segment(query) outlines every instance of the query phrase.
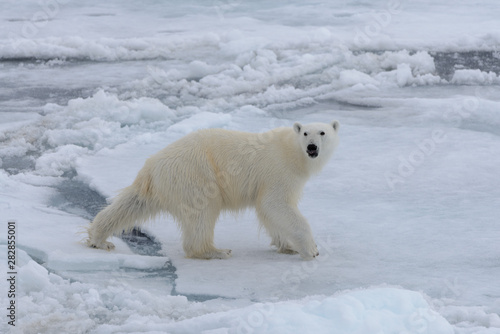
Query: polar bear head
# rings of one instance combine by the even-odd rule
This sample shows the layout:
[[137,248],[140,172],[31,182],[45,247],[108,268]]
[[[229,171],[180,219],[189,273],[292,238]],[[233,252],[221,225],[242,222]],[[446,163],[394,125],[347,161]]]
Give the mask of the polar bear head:
[[314,123],[303,125],[297,122],[292,126],[298,138],[302,152],[306,155],[307,158],[315,160],[320,160],[325,163],[330,158],[338,143],[338,138],[339,122],[335,120],[329,123]]

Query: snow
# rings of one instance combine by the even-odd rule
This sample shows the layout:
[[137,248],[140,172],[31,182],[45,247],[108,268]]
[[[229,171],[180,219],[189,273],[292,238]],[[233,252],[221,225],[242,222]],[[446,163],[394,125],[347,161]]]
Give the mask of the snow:
[[[500,115],[498,48],[500,37],[495,1],[374,1],[366,3],[276,1],[268,2],[156,2],[100,1],[33,0],[0,3],[0,220],[16,220],[17,248],[17,323],[15,329],[2,319],[0,333],[329,333],[431,333],[500,333],[499,189]],[[117,248],[111,252],[87,248],[82,242],[88,221],[123,188],[129,185],[148,157],[188,133],[207,127],[259,132],[299,122],[327,122],[340,120],[340,146],[328,166],[307,184],[299,208],[310,223],[321,255],[315,261],[302,261],[298,255],[276,254],[252,210],[222,216],[215,229],[216,246],[232,249],[232,258],[220,262],[185,259],[177,226],[168,215],[159,217],[142,228],[156,249],[143,251],[118,237],[111,239]],[[0,262],[7,273],[6,227],[0,234]],[[0,285],[0,305],[8,305],[6,279]]]

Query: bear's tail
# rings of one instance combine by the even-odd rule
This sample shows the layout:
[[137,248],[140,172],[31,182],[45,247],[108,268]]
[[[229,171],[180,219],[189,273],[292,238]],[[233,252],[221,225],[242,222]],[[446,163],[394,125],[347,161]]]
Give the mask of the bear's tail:
[[97,214],[87,231],[88,233],[87,246],[109,250],[113,249],[114,245],[106,240],[109,236],[120,234],[129,231],[135,226],[140,224],[154,217],[159,210],[157,206],[148,194],[143,193],[133,185],[122,191],[110,205]]

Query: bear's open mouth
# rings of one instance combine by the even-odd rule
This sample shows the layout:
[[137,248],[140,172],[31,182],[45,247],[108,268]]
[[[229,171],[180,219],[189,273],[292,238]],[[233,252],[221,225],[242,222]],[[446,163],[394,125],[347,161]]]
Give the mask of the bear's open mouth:
[[317,146],[313,144],[309,144],[307,147],[307,151],[306,151],[310,158],[316,158],[319,154],[319,150]]

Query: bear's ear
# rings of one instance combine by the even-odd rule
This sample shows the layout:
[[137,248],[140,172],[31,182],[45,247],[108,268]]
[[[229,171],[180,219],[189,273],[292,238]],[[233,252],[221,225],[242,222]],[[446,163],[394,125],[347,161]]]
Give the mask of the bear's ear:
[[339,122],[335,120],[330,123],[334,130],[337,131],[338,131],[339,127]]
[[297,122],[293,124],[293,128],[296,133],[300,133],[302,126],[300,123]]

